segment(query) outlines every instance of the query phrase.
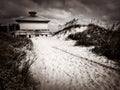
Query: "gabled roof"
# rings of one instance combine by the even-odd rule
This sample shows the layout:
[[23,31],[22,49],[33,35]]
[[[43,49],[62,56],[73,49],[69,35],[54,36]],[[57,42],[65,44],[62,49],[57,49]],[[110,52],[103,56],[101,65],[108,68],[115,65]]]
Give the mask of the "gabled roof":
[[42,22],[49,23],[47,22],[51,21],[46,18],[39,16],[34,15],[34,12],[31,16],[31,12],[29,12],[30,16],[22,17],[15,20],[18,22]]

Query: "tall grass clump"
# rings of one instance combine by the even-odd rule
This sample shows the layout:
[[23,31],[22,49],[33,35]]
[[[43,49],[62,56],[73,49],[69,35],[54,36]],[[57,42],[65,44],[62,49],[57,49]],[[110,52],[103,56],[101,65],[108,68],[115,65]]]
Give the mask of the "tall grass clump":
[[106,33],[106,35],[104,36],[105,40],[104,38],[104,43],[103,43],[98,46],[96,46],[93,50],[94,52],[99,54],[104,55],[111,59],[116,59],[120,60],[120,31],[113,31]]
[[120,61],[120,32],[119,28],[118,30],[113,30],[111,29],[109,30],[94,24],[89,24],[87,30],[85,30],[85,31],[73,34],[70,34],[67,38],[69,39],[76,40],[76,44],[74,45],[80,46],[78,45],[87,46],[95,46],[95,47],[92,51],[96,53],[101,55],[105,55],[107,57],[111,59],[119,59]]
[[[34,86],[34,82],[29,70],[29,69],[33,62],[30,60],[26,60],[26,56],[27,54],[25,50],[30,50],[28,51],[32,50],[32,42],[27,38],[14,37],[14,38],[10,35],[9,34],[1,33],[0,34],[0,45],[1,43],[0,48],[0,90],[33,90]],[[23,66],[22,67],[22,68],[19,67]]]
[[107,30],[105,28],[101,27],[98,26],[93,24],[90,24],[86,27],[88,27],[85,31],[76,33],[74,34],[70,34],[68,37],[68,39],[76,40],[77,41],[76,44],[77,45],[89,46],[96,45],[94,46],[99,45],[99,43],[104,43],[104,41],[103,37],[105,34],[106,32],[107,34]]

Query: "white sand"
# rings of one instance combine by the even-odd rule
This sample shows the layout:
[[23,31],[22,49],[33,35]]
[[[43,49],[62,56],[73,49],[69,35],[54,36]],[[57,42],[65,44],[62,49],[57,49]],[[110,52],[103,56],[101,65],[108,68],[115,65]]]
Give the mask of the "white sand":
[[34,49],[36,53],[38,58],[32,66],[31,68],[31,72],[32,72],[36,80],[37,80],[42,84],[38,84],[38,90],[120,90],[120,76],[117,72],[118,67],[116,67],[115,62],[112,61],[105,58],[106,57],[98,56],[89,51],[90,48],[86,47],[82,47],[74,46],[74,42],[72,41],[66,41],[60,40],[50,37],[49,38],[45,37],[40,37],[38,38],[34,38],[30,39],[32,40],[34,45]]

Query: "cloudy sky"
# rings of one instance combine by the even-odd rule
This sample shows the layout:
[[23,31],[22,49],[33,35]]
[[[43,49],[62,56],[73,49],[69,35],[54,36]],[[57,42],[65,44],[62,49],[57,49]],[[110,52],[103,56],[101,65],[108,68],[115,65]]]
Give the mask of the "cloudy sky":
[[37,14],[47,18],[51,19],[50,25],[53,27],[60,24],[64,24],[65,22],[70,20],[74,18],[74,17],[79,18],[80,23],[84,23],[90,21],[88,20],[95,19],[101,21],[107,22],[120,21],[120,0],[0,0],[0,23],[10,22],[14,20],[16,18],[21,16],[25,16],[28,15],[28,11],[36,11],[39,13]]

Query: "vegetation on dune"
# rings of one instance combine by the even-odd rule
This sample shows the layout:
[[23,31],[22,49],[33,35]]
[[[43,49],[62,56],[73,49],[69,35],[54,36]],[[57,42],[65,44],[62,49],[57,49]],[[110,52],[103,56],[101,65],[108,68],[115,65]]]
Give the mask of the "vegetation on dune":
[[83,25],[75,24],[77,25],[73,25],[63,28],[63,30],[60,30],[54,33],[53,36],[57,35],[61,33],[64,34],[62,33],[66,34],[68,30],[70,32],[73,30],[70,28],[75,28],[79,27],[80,29],[81,26],[85,26]]
[[104,36],[105,40],[104,38],[104,43],[101,43],[92,50],[93,51],[98,54],[104,55],[111,59],[119,59],[120,61],[120,32],[118,31],[112,31],[114,32],[109,32]]
[[80,32],[73,34],[71,34],[67,37],[70,39],[77,40],[76,46],[77,45],[86,45],[84,46],[98,45],[100,43],[104,43],[104,37],[102,37],[106,35],[105,34],[109,31],[105,29],[98,26],[96,26],[93,24],[89,24],[87,30],[83,31],[84,32]]
[[108,30],[104,28],[93,24],[89,24],[87,30],[85,30],[85,31],[73,34],[70,34],[67,38],[69,39],[76,40],[76,44],[74,45],[80,46],[78,45],[87,46],[95,46],[95,47],[92,51],[98,54],[107,56],[108,58],[113,59],[120,59],[120,33],[119,29],[115,31],[111,30]]
[[[26,54],[25,50],[29,50],[28,51],[32,50],[32,46],[33,46],[31,41],[30,40],[26,38],[14,37],[14,38],[11,36],[7,34],[1,33],[0,36],[0,44],[1,42],[0,49],[0,90],[31,90],[32,87],[33,89],[33,80],[31,75],[30,74],[29,69],[31,65],[32,63],[34,63],[29,60],[26,61]],[[19,67],[23,66],[22,67],[22,68]]]

